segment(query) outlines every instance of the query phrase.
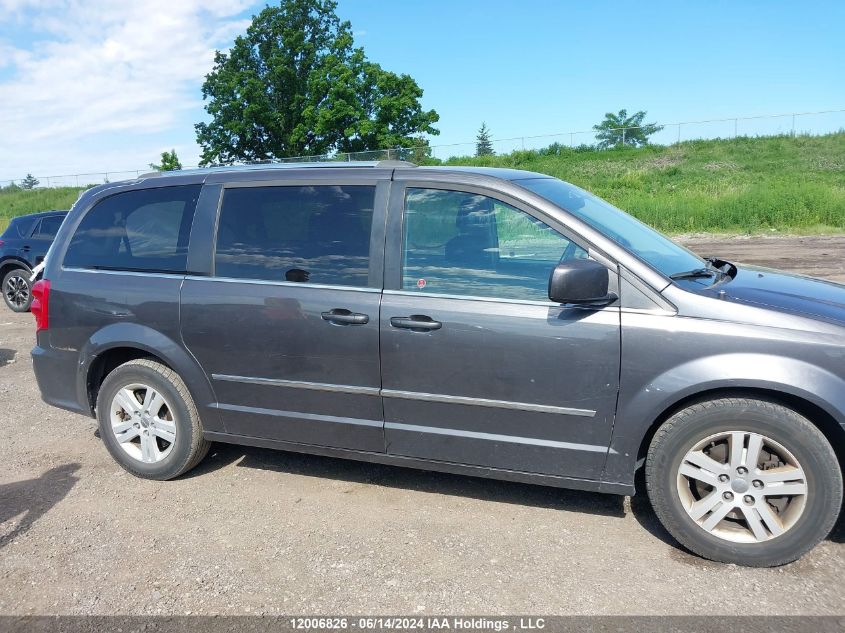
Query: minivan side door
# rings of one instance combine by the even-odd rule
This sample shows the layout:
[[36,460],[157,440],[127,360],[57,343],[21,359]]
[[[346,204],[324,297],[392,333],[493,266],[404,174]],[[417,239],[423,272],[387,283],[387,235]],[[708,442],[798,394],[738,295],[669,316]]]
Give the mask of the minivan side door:
[[[390,200],[384,294],[381,311],[381,350],[385,432],[388,454],[574,478],[599,479],[608,451],[619,384],[620,346],[620,311],[616,305],[596,310],[551,304],[547,294],[549,274],[563,259],[588,257],[585,248],[549,224],[553,221],[516,199],[492,190],[467,185],[413,180],[412,173],[405,182],[394,182]],[[615,270],[611,270],[612,290],[618,283]]]
[[348,176],[333,179],[231,182],[223,186],[214,242],[213,270],[208,276],[190,275],[183,285],[181,326],[184,342],[208,375],[216,394],[222,423],[229,434],[304,444],[384,452],[378,341],[379,305],[382,287],[384,218],[389,180]]

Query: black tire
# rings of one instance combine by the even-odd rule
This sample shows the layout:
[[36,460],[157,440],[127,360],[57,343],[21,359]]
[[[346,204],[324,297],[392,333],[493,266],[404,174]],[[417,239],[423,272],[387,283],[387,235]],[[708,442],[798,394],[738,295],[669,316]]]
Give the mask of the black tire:
[[16,268],[7,272],[3,277],[2,284],[3,298],[8,308],[18,313],[29,312],[32,301],[32,284],[29,279],[32,272],[22,268]]
[[[159,480],[167,480],[180,476],[194,467],[206,456],[211,443],[204,439],[202,425],[194,402],[184,382],[176,372],[161,363],[146,358],[127,362],[115,369],[106,376],[99,390],[96,409],[100,435],[112,456],[125,470],[141,478]],[[163,395],[168,407],[172,407],[172,420],[176,428],[176,435],[169,453],[160,461],[149,463],[134,458],[123,449],[112,429],[112,404],[118,391],[125,387],[137,383],[148,385]]]
[[[657,516],[669,533],[690,551],[711,560],[755,567],[768,567],[781,565],[797,560],[827,536],[837,520],[842,502],[843,490],[842,471],[832,447],[821,431],[802,415],[777,403],[755,399],[726,398],[700,402],[676,413],[659,428],[652,441],[647,455],[645,475],[649,498]],[[687,452],[710,437],[726,431],[739,431],[764,435],[788,450],[801,466],[805,476],[807,494],[803,496],[803,510],[785,532],[767,540],[740,543],[710,533],[688,514],[679,494],[678,473]],[[741,515],[737,525],[743,526]]]

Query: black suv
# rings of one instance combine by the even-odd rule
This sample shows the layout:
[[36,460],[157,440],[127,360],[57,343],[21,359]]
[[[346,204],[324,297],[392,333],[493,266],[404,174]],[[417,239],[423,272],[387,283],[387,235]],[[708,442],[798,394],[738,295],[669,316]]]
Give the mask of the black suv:
[[8,307],[17,312],[25,312],[29,310],[32,299],[30,279],[34,268],[42,262],[68,211],[48,211],[40,213],[16,217],[11,220],[6,230],[0,237],[0,279],[2,279],[3,299]]
[[635,472],[642,467],[652,506],[667,529],[689,549],[716,560],[773,566],[794,560],[826,536],[836,521],[842,498],[841,456],[845,427],[845,286],[697,256],[587,192],[549,176],[517,170],[333,163],[181,172],[94,187],[75,203],[47,259],[44,278],[33,287],[38,339],[32,362],[46,402],[97,418],[104,445],[124,468],[141,477],[169,480],[200,462],[213,440],[618,494],[634,494]]

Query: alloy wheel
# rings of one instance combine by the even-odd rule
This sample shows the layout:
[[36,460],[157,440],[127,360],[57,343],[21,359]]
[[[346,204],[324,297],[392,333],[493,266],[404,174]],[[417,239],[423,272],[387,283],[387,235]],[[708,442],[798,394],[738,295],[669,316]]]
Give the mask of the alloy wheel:
[[786,447],[762,434],[742,431],[729,431],[712,435],[699,442],[684,455],[677,473],[678,495],[687,514],[704,530],[714,536],[731,542],[744,543],[764,542],[781,536],[795,525],[803,513],[810,490],[805,473],[795,457]]
[[110,411],[111,429],[121,448],[134,459],[146,463],[156,463],[166,458],[172,450],[176,437],[176,422],[174,418],[174,410],[161,392],[148,385],[136,383],[125,386],[118,390],[113,399]]
[[5,298],[9,304],[18,307],[22,307],[28,302],[30,295],[30,288],[28,280],[22,274],[8,277],[4,291]]

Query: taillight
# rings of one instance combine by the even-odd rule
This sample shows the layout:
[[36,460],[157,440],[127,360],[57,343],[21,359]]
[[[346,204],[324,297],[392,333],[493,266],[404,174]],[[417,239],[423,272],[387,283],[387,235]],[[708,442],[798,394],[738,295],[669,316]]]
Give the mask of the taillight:
[[4,243],[6,243],[2,240],[0,240],[0,247],[4,246]]
[[49,307],[50,281],[46,279],[41,279],[34,284],[32,288],[33,299],[30,309],[36,321],[36,332],[48,329],[49,325]]

